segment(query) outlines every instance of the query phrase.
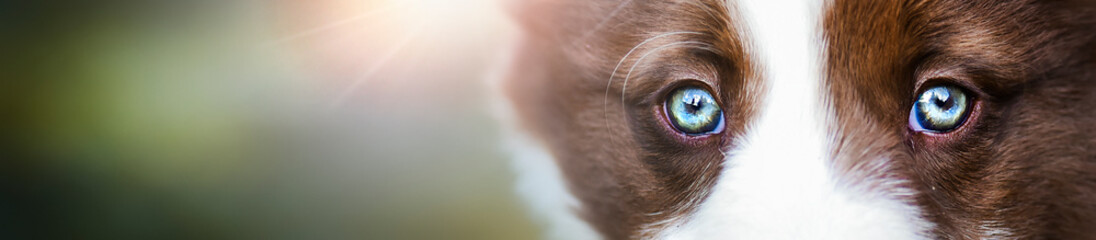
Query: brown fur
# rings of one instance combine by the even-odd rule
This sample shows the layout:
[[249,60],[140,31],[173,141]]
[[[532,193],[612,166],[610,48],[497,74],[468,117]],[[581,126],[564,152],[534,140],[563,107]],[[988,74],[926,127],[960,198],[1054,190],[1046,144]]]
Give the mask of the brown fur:
[[[921,193],[916,200],[928,218],[937,225],[933,233],[943,239],[984,238],[981,226],[987,222],[1009,230],[1018,238],[1091,238],[1096,230],[1096,147],[1096,15],[1093,1],[847,1],[834,1],[824,20],[828,50],[828,86],[836,106],[835,113],[842,125],[836,126],[846,150],[877,149],[876,154],[891,155],[897,168],[912,181],[909,185]],[[962,127],[951,133],[938,135],[913,132],[906,128],[906,119],[916,91],[935,82],[949,82],[966,87],[977,98],[976,110]],[[846,156],[843,160],[858,161],[866,159]]]
[[[508,86],[509,92],[526,124],[535,134],[544,139],[565,173],[570,189],[585,205],[580,214],[609,238],[637,237],[642,227],[685,214],[702,199],[717,177],[725,146],[734,142],[729,140],[745,131],[744,125],[753,114],[760,86],[752,80],[755,72],[743,53],[740,37],[725,12],[723,3],[716,1],[676,2],[657,2],[636,1],[631,3],[602,2],[537,1],[519,10],[528,34]],[[728,124],[726,134],[699,139],[677,134],[666,128],[661,110],[662,100],[674,86],[691,83],[712,87],[725,110]],[[656,39],[639,47],[631,55],[624,56],[641,42],[665,32],[690,31],[700,33],[674,35]],[[693,41],[703,44],[684,44],[658,49],[666,44]],[[622,103],[621,90],[626,90]]]
[[[990,222],[1021,238],[1092,238],[1096,230],[1096,1],[919,1],[835,0],[827,3],[822,22],[825,45],[824,95],[831,105],[833,160],[845,174],[903,179],[918,194],[911,200],[935,226],[930,234],[943,239],[989,238],[981,227]],[[526,33],[505,87],[525,128],[544,141],[562,169],[570,189],[585,206],[577,212],[609,239],[643,237],[641,230],[687,214],[703,200],[719,174],[726,147],[733,148],[754,119],[765,89],[761,72],[749,52],[749,37],[735,20],[734,4],[710,0],[642,1],[527,0],[513,10]],[[711,88],[724,109],[728,130],[703,139],[681,135],[666,127],[660,103],[669,90],[681,84],[699,84]],[[947,82],[965,87],[974,95],[976,110],[959,130],[939,135],[912,132],[907,126],[907,118],[916,93],[928,85]],[[658,38],[645,44],[638,44],[661,34],[680,31],[695,32]]]

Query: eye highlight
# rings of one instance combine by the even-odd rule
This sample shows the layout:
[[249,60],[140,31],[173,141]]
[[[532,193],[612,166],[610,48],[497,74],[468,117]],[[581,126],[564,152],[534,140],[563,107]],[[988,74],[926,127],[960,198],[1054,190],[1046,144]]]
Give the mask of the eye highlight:
[[670,123],[680,132],[690,135],[703,135],[716,133],[723,130],[723,114],[721,108],[710,92],[702,88],[691,86],[686,86],[675,89],[669,96],[665,103],[665,108]]
[[971,100],[961,88],[950,85],[939,85],[927,89],[921,92],[912,107],[909,119],[909,125],[912,130],[922,132],[944,133],[954,130],[963,124],[971,111]]

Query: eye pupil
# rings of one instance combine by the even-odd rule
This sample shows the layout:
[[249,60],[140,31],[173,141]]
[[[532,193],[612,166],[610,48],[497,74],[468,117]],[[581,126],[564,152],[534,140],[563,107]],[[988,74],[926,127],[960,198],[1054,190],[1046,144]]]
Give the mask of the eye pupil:
[[675,129],[686,134],[693,135],[698,135],[711,134],[722,130],[723,123],[723,118],[721,109],[710,92],[701,88],[690,86],[678,88],[674,90],[666,101],[664,108],[671,123]]
[[692,95],[689,100],[685,101],[687,107],[686,110],[691,114],[702,109],[703,105],[702,104],[701,97],[696,95]]
[[938,95],[933,99],[933,103],[937,106],[943,109],[949,109],[953,107],[954,105],[954,100],[948,96],[944,96]]

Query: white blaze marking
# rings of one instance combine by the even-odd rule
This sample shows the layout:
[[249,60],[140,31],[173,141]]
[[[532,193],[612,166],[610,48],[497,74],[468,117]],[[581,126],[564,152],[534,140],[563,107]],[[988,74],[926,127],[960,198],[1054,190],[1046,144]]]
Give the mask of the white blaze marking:
[[844,181],[835,174],[826,135],[826,113],[822,111],[823,105],[820,87],[821,54],[820,17],[822,3],[797,0],[739,0],[738,8],[747,24],[747,49],[763,67],[762,76],[769,87],[758,120],[741,140],[740,148],[729,151],[723,170],[708,199],[680,224],[666,228],[661,233],[661,237],[670,239],[919,239],[928,226],[920,217],[917,208],[904,203],[888,193],[869,192],[866,187],[850,186],[849,182],[892,181],[883,179],[856,181]]

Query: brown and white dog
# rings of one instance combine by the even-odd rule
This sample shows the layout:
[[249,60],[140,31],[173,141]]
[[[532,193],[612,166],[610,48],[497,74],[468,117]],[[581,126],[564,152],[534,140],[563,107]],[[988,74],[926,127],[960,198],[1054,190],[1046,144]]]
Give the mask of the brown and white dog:
[[517,151],[520,190],[549,223],[551,237],[567,239],[601,238],[712,239],[1061,239],[1096,238],[1096,1],[874,0],[687,0],[647,1],[528,0],[515,3],[511,9],[524,32],[502,85],[522,133],[512,142]]

